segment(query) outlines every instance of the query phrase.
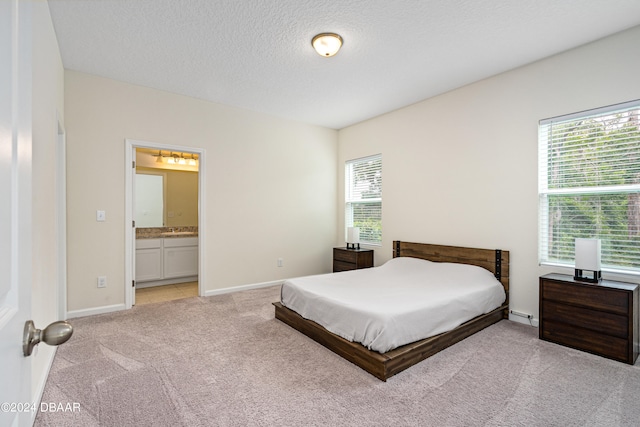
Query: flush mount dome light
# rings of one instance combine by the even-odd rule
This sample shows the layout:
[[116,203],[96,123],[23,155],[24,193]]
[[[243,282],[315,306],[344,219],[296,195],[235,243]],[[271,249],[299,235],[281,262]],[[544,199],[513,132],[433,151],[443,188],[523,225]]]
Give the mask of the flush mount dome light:
[[312,42],[313,48],[317,51],[319,55],[326,57],[330,57],[334,55],[338,52],[341,47],[343,40],[341,36],[337,34],[333,33],[321,33],[312,38]]

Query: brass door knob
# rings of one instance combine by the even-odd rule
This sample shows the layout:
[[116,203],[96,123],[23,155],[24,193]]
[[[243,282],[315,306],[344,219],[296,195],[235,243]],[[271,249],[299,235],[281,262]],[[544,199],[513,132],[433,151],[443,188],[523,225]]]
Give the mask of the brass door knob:
[[23,343],[23,352],[25,357],[30,356],[32,353],[34,347],[42,341],[49,345],[56,346],[64,343],[70,339],[73,333],[73,327],[66,321],[57,321],[52,323],[43,330],[36,329],[32,320],[30,320],[25,323]]

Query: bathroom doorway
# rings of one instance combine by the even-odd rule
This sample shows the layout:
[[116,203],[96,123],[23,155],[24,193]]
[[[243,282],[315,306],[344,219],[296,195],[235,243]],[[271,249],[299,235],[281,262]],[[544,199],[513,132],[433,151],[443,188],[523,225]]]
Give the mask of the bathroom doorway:
[[204,230],[202,225],[204,214],[204,204],[202,200],[204,180],[204,150],[190,147],[166,145],[143,141],[126,140],[127,164],[127,205],[126,244],[125,301],[127,308],[137,304],[144,304],[201,295],[204,291],[203,283],[204,273],[202,258],[204,242]]

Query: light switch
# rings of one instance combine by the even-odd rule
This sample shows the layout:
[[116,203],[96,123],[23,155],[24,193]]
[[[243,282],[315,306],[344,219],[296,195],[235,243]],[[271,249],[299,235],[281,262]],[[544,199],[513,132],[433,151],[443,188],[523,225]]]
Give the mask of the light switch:
[[97,287],[100,288],[105,288],[107,285],[107,280],[106,276],[98,276],[97,281]]
[[96,215],[96,221],[101,222],[107,221],[106,220],[106,212],[103,210],[97,210]]

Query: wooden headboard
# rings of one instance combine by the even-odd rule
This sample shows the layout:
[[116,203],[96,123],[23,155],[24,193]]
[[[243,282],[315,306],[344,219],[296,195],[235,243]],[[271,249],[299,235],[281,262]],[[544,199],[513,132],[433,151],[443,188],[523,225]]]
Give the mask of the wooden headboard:
[[508,303],[509,280],[509,251],[503,250],[473,248],[416,243],[400,241],[393,241],[393,257],[412,257],[437,262],[447,262],[468,264],[482,267],[492,272],[502,284],[507,295],[507,301]]

